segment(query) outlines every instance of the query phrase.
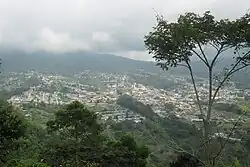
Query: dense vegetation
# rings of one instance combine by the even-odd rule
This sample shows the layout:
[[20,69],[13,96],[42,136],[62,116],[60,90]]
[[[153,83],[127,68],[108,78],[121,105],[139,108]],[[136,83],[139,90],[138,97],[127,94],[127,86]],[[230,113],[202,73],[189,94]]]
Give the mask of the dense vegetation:
[[[125,121],[117,123],[112,120],[102,123],[90,108],[78,102],[74,102],[65,106],[39,105],[25,104],[20,108],[16,108],[6,102],[2,102],[0,106],[0,114],[1,118],[0,127],[6,129],[1,131],[1,166],[20,167],[37,166],[41,167],[59,165],[74,167],[81,166],[111,166],[118,167],[122,166],[135,167],[153,166],[158,167],[169,167],[182,163],[200,164],[200,161],[185,152],[195,150],[199,145],[199,139],[200,133],[196,127],[174,116],[174,115],[164,119],[159,117],[153,119],[147,118],[138,124],[132,121]],[[223,164],[234,164],[236,157],[241,164],[248,164],[249,158],[248,154],[250,150],[249,144],[249,138],[247,134],[242,141],[244,143],[237,143],[237,149],[234,143],[228,144],[225,153]],[[23,115],[29,113],[32,115],[24,118]]]
[[20,111],[6,102],[2,102],[0,105],[0,116],[1,138],[0,146],[1,152],[0,161],[0,165],[13,167],[14,166],[56,166],[69,166],[76,167],[92,165],[93,166],[100,166],[104,167],[109,166],[135,166],[142,167],[146,166],[146,160],[149,154],[149,150],[146,146],[137,143],[131,135],[127,135],[125,134],[116,139],[109,139],[103,132],[104,126],[100,124],[96,115],[85,106],[76,101],[68,105],[60,107],[59,111],[55,111],[54,119],[48,120],[45,127],[41,126],[41,124],[34,124],[34,122],[27,120],[20,116]]
[[157,117],[159,117],[152,109],[150,106],[146,105],[130,96],[125,94],[126,95],[122,95],[118,98],[117,103],[118,104],[123,107],[126,108],[127,108],[135,112],[136,113],[138,113],[143,116],[149,119],[153,119],[152,120]]

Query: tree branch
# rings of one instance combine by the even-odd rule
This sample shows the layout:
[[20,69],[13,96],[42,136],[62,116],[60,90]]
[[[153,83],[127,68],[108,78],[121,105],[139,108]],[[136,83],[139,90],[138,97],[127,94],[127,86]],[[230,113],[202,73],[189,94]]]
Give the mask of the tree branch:
[[212,69],[213,68],[216,61],[218,57],[222,52],[222,50],[224,46],[223,43],[220,48],[218,50],[216,55],[213,59],[211,65]]
[[236,69],[231,72],[231,75],[236,72],[250,65],[250,64],[246,64]]
[[[242,58],[237,61],[231,69],[226,75],[222,81],[221,81],[219,85],[215,91],[215,92],[212,99],[212,105],[220,89],[228,78],[233,74],[238,71],[248,66],[250,64],[247,64],[241,67],[237,68],[237,66],[241,63],[242,59],[246,58],[246,55],[247,57],[249,53],[250,55],[250,51],[248,51]],[[238,69],[235,69],[236,68]]]
[[191,78],[195,93],[196,97],[196,98],[200,112],[203,120],[204,122],[204,115],[201,105],[199,96],[198,91],[196,85],[196,84],[193,73],[192,68],[189,62],[187,60],[186,62],[187,66],[189,70]]
[[191,153],[187,151],[182,148],[172,139],[171,140],[173,143],[174,144],[176,145],[176,148],[174,148],[168,145],[166,146],[176,152],[180,153],[184,153],[189,155],[195,158],[204,165],[206,164],[199,158],[194,154],[194,150],[192,148],[193,153]]
[[204,58],[206,63],[207,63],[208,67],[209,67],[209,63],[207,58],[203,50],[199,41],[197,41],[198,46]]
[[210,116],[211,118],[212,103],[212,94],[213,86],[213,82],[212,73],[213,75],[212,69],[213,71],[212,65],[209,69],[209,77],[208,75],[209,79],[208,77],[209,81],[209,97],[208,108],[207,115],[207,119],[206,119],[208,124],[209,124]]
[[201,60],[202,60],[203,63],[208,67],[209,67],[209,65],[208,61],[207,61],[201,57],[199,53],[197,53],[194,49],[190,50]]
[[233,134],[239,123],[241,119],[247,112],[248,111],[244,111],[244,113],[238,117],[238,119],[235,123],[233,127],[230,132],[230,133],[227,138],[226,141],[219,151],[213,158],[213,163],[214,165],[217,158],[218,158],[223,150],[226,146],[230,138]]
[[219,50],[217,46],[211,42],[209,44],[213,47],[218,51]]

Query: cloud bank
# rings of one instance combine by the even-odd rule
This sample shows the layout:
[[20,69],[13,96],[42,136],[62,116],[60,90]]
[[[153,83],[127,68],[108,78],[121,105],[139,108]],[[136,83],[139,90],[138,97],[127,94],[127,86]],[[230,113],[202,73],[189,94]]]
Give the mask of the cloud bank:
[[51,52],[92,51],[102,53],[112,53],[131,58],[145,60],[151,59],[144,48],[143,36],[150,31],[155,22],[155,16],[156,12],[165,16],[166,19],[172,21],[180,14],[190,11],[201,13],[207,10],[211,10],[213,14],[219,17],[236,18],[246,13],[250,5],[250,0],[182,0],[118,0],[63,0],[9,0],[0,0],[0,46],[21,49],[27,51],[34,51],[43,50]]

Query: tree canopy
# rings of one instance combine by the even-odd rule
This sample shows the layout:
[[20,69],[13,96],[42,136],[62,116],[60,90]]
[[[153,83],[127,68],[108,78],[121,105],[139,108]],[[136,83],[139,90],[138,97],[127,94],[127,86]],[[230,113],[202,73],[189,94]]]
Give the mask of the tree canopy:
[[[84,105],[77,101],[75,101],[67,105],[55,113],[55,119],[47,122],[48,132],[55,132],[53,136],[52,142],[49,143],[48,148],[45,152],[45,154],[51,154],[48,158],[52,161],[56,161],[60,164],[75,164],[76,167],[81,165],[86,161],[92,160],[96,156],[94,155],[90,154],[97,150],[101,141],[101,126],[97,122],[97,117],[94,112],[87,109]],[[48,149],[51,147],[55,149],[52,150]]]
[[61,165],[74,165],[74,167],[86,165],[89,163],[93,164],[97,164],[97,166],[103,167],[110,166],[117,167],[125,165],[133,167],[136,163],[136,166],[141,167],[146,166],[146,159],[149,154],[148,148],[144,146],[138,146],[133,137],[129,136],[124,136],[119,140],[111,140],[106,137],[102,134],[102,128],[95,113],[87,108],[86,106],[77,101],[75,101],[63,107],[57,112],[55,114],[55,119],[47,122],[47,127],[49,132],[51,132],[50,141],[49,139],[43,156],[48,164]]
[[[165,70],[167,70],[172,67],[182,66],[187,68],[190,73],[190,75],[196,97],[197,106],[200,113],[199,118],[201,118],[203,123],[203,136],[202,140],[204,151],[204,160],[214,166],[216,160],[222,152],[212,152],[211,137],[213,134],[211,119],[212,111],[212,107],[216,100],[218,93],[225,84],[230,79],[232,75],[250,65],[250,13],[248,13],[238,19],[234,20],[224,19],[216,20],[214,16],[208,11],[207,11],[202,15],[189,12],[179,16],[176,22],[168,22],[161,16],[157,16],[157,24],[149,34],[145,36],[145,45],[150,54],[152,54],[156,61],[158,66]],[[200,60],[207,69],[208,88],[207,95],[207,103],[202,104],[193,71],[192,60]],[[223,67],[221,74],[215,74],[214,68],[223,57],[227,57],[233,60],[231,65]],[[206,49],[211,49],[215,52],[211,53],[206,52]]]
[[[193,13],[186,13],[185,15],[181,15],[177,20],[177,22],[170,23],[159,16],[157,18],[157,24],[149,34],[145,36],[145,44],[150,54],[153,54],[153,56],[161,67],[165,69],[179,65],[184,62],[189,62],[192,56],[197,56],[208,66],[214,66],[217,59],[220,54],[228,49],[234,49],[234,53],[236,54],[237,61],[241,62],[244,67],[244,63],[249,63],[250,29],[250,14],[245,15],[239,19],[232,21],[228,19],[215,20],[215,17],[208,11],[201,16],[197,14]],[[206,56],[204,52],[204,46],[208,46],[214,48],[218,51],[214,58],[210,55]],[[244,50],[243,55],[238,55],[240,50]],[[210,63],[209,60],[213,60]]]

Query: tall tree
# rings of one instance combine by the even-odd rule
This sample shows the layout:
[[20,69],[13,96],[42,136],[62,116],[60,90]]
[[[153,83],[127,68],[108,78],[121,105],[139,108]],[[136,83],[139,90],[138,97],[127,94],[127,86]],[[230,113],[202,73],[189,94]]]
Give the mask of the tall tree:
[[[94,161],[95,156],[91,153],[98,153],[97,149],[98,149],[101,139],[101,127],[97,121],[97,116],[91,111],[87,109],[84,105],[77,101],[74,101],[60,110],[55,114],[55,119],[51,121],[48,121],[47,125],[49,132],[55,132],[53,136],[54,139],[52,141],[48,141],[52,144],[48,147],[52,147],[51,157],[53,161],[56,160],[62,161],[57,163],[72,164],[76,167],[81,166],[86,161]],[[49,154],[51,151],[47,150],[46,154]]]
[[[201,119],[203,120],[204,137],[203,141],[204,145],[204,153],[206,160],[210,162],[215,160],[216,157],[212,157],[209,150],[210,146],[210,140],[212,135],[211,126],[211,121],[212,107],[216,100],[216,98],[223,85],[229,80],[232,75],[250,65],[250,14],[246,14],[237,20],[232,20],[226,19],[216,20],[214,16],[207,10],[202,16],[194,13],[187,13],[183,15],[180,15],[176,22],[167,22],[163,17],[157,16],[157,24],[149,34],[145,36],[145,44],[148,51],[158,63],[157,63],[162,69],[167,70],[172,67],[182,66],[188,69],[189,71],[196,97]],[[194,75],[192,62],[195,58],[201,61],[207,69],[208,75],[208,94],[207,99],[208,103],[206,107],[202,106],[199,93]],[[225,56],[234,60],[230,67],[225,67],[223,71],[224,75],[215,78],[215,67],[218,63],[218,60]],[[215,53],[213,56],[205,52],[205,48],[209,48],[214,49]]]
[[6,102],[2,101],[0,101],[0,164],[2,167],[4,163],[8,160],[8,156],[12,151],[17,149],[18,145],[16,141],[23,136],[24,136],[26,127],[25,123],[22,117],[18,114],[17,109],[10,104]]

